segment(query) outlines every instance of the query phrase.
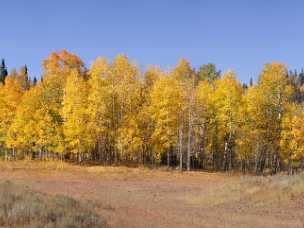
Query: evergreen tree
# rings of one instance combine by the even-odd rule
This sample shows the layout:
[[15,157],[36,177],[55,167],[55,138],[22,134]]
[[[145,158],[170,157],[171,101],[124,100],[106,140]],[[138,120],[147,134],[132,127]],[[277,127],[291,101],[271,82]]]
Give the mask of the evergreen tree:
[[5,60],[3,59],[1,60],[0,69],[0,83],[1,81],[4,85],[5,81],[6,76],[7,78],[8,72],[5,64]]
[[38,78],[34,77],[33,81],[33,85],[34,87],[37,83],[37,79]]
[[19,72],[17,76],[17,81],[21,87],[24,91],[29,89],[30,87],[30,82],[28,73],[28,69],[26,65],[22,66],[24,67],[21,67]]
[[253,85],[253,79],[254,78],[250,77],[249,86],[252,87]]

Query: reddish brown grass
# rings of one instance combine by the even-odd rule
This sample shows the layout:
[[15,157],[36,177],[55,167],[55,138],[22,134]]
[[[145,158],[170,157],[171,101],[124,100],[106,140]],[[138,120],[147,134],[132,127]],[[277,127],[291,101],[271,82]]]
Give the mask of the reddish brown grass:
[[5,180],[10,180],[16,183],[26,185],[31,189],[52,195],[61,194],[72,197],[78,200],[90,200],[96,205],[97,211],[112,227],[232,227],[272,228],[295,227],[303,228],[304,220],[304,175],[292,177],[283,176],[269,177],[259,177],[231,175],[220,173],[188,172],[169,171],[156,169],[117,167],[107,167],[93,166],[89,167],[49,162],[45,163],[39,162],[1,162],[0,167],[0,179]]

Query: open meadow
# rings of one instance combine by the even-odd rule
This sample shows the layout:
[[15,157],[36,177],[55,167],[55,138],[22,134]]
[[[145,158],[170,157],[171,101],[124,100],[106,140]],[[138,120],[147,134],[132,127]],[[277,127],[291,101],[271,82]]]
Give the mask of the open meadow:
[[[0,221],[2,226],[18,227],[14,224],[30,224],[37,218],[27,215],[27,219],[13,219],[12,217],[18,208],[25,208],[29,211],[36,210],[35,214],[44,215],[44,220],[61,215],[65,217],[78,216],[78,220],[74,219],[74,227],[206,227],[233,227],[272,228],[296,227],[304,228],[304,175],[300,174],[292,176],[278,175],[272,177],[242,176],[235,174],[199,172],[186,172],[182,173],[174,170],[120,167],[80,166],[63,163],[28,161],[17,161],[15,162],[1,162],[0,169],[0,200],[1,208]],[[26,199],[16,201],[14,205],[10,208],[5,205],[7,217],[5,217],[3,206],[8,194],[23,195],[22,190],[36,196],[26,197],[29,201],[27,206]],[[42,199],[45,203],[46,207],[34,205]],[[59,223],[57,218],[57,224],[68,227],[69,221]],[[39,227],[48,223],[37,223]],[[56,227],[56,221],[52,225],[47,227]]]

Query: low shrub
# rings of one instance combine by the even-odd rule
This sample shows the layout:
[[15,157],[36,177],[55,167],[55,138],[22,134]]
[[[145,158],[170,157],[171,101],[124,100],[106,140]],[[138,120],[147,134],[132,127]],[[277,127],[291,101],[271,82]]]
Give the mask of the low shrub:
[[37,192],[31,191],[24,186],[20,186],[7,181],[0,183],[0,227],[21,227],[40,228],[44,227],[51,228],[60,227],[64,228],[81,227],[106,227],[106,224],[103,219],[98,216],[94,211],[94,207],[89,203],[83,203],[68,197],[59,195],[57,196],[51,196]]

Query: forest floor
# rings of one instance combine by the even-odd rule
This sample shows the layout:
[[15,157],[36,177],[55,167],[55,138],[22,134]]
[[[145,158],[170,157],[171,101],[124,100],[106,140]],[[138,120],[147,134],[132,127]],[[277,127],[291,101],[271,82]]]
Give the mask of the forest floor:
[[239,227],[266,228],[277,227],[304,228],[304,174],[292,176],[280,175],[272,177],[264,177],[233,175],[223,173],[189,172],[168,171],[163,169],[133,168],[121,167],[79,166],[64,163],[19,161],[20,162],[0,162],[0,181],[8,180],[15,184],[25,186],[31,190],[51,195],[64,195],[80,201],[91,201],[95,206],[96,213],[106,220],[110,227],[205,227],[232,228]]

